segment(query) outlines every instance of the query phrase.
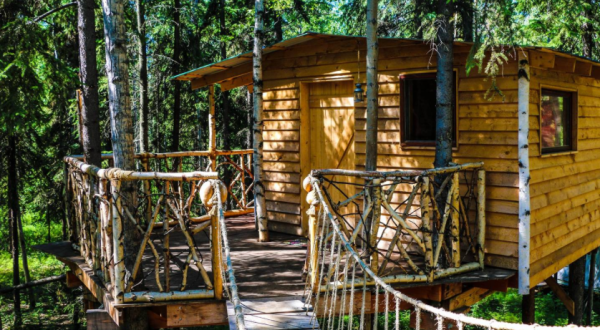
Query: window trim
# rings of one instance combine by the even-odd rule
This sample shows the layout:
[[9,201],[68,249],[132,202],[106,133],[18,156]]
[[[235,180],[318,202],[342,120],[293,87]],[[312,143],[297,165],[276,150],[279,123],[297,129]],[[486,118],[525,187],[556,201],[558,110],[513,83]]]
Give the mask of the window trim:
[[[400,107],[399,125],[400,135],[400,145],[401,149],[406,150],[424,149],[425,150],[435,150],[435,141],[411,140],[406,140],[405,116],[404,85],[405,77],[410,76],[421,76],[432,75],[435,77],[437,70],[426,70],[422,71],[403,72],[399,76],[399,90],[398,94],[400,97],[399,107]],[[459,136],[459,129],[458,124],[459,120],[458,107],[459,109],[458,89],[459,77],[457,68],[453,68],[454,78],[455,78],[454,85],[454,140],[452,146],[452,151],[457,151],[459,146],[458,138]]]
[[[538,116],[538,137],[539,153],[540,157],[547,157],[564,155],[576,153],[578,150],[578,132],[579,124],[578,126],[579,115],[578,90],[576,89],[557,86],[540,84],[539,93]],[[542,147],[542,106],[544,91],[554,92],[557,95],[571,94],[571,112],[569,122],[571,131],[570,142],[570,146],[547,148]]]

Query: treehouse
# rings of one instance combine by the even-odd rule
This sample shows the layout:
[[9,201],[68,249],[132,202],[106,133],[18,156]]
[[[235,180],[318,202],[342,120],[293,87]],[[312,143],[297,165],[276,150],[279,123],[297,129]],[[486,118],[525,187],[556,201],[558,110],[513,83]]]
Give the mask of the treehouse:
[[[508,54],[496,78],[466,68],[472,43],[454,43],[453,162],[449,167],[434,169],[436,57],[424,41],[379,38],[377,171],[365,171],[366,144],[365,59],[365,38],[308,33],[263,49],[264,183],[271,243],[254,243],[251,150],[235,151],[216,150],[213,118],[210,151],[137,155],[139,172],[94,168],[74,158],[67,158],[68,202],[71,220],[71,241],[38,247],[57,256],[73,269],[72,281],[84,284],[95,301],[102,302],[112,320],[119,325],[127,308],[146,308],[155,326],[174,327],[230,323],[232,327],[251,328],[264,321],[263,328],[311,328],[336,316],[375,314],[394,309],[412,309],[411,321],[417,328],[437,319],[501,328],[497,325],[455,316],[430,305],[441,306],[447,311],[463,312],[490,293],[517,286],[522,294],[600,245],[600,119],[600,63],[545,48],[523,47]],[[173,77],[191,83],[192,89],[208,88],[214,116],[214,84],[225,90],[246,86],[252,91],[252,53],[247,53]],[[123,222],[143,236],[142,245],[133,261],[123,263]],[[120,198],[120,184],[133,181],[139,191],[136,204]],[[218,182],[225,166],[236,173],[228,187]]]

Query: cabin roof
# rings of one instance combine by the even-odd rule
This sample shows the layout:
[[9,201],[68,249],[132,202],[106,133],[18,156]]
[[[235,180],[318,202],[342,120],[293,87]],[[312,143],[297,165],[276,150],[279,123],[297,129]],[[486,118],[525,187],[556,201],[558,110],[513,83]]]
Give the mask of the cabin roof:
[[[251,66],[253,57],[252,50],[226,59],[221,61],[209,64],[171,77],[171,79],[183,81],[198,81],[198,86],[194,89],[223,81],[253,71]],[[264,48],[263,55],[280,51],[310,41],[320,39],[341,39],[346,38],[349,40],[364,39],[367,37],[361,36],[351,36],[319,33],[313,32],[307,32],[298,36],[271,45]],[[547,47],[525,46],[519,46],[524,49],[531,50],[535,50],[557,54],[600,65],[600,61],[570,53]],[[403,44],[420,44],[428,41],[419,39],[399,38],[383,37],[379,39],[395,40]],[[455,41],[455,45],[473,45],[472,42]]]

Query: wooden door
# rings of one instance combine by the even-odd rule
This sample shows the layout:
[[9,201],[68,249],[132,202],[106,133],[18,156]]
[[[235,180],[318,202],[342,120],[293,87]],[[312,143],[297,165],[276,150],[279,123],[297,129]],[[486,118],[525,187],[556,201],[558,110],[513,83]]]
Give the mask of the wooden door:
[[[355,130],[353,87],[352,81],[334,81],[334,82],[309,83],[309,95],[308,104],[310,120],[310,169],[355,169],[355,152],[354,148]],[[332,185],[327,184],[323,186],[328,189],[334,202],[339,202],[354,194],[354,187],[346,184],[336,184],[339,190]],[[355,182],[350,177],[334,177],[334,181],[347,182]]]

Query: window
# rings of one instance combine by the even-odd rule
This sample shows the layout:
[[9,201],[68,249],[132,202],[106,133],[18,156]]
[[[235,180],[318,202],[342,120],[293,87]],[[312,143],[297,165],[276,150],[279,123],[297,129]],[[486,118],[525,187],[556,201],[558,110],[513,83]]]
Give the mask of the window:
[[[426,73],[400,76],[401,114],[401,141],[403,146],[435,146],[436,130],[436,73]],[[453,111],[453,145],[456,145],[456,102],[455,98],[456,82],[456,72],[454,72],[454,79],[452,107]]]
[[542,89],[542,95],[540,115],[540,128],[542,154],[546,154],[567,151],[575,150],[577,117],[576,95],[572,92],[561,91],[546,89]]

